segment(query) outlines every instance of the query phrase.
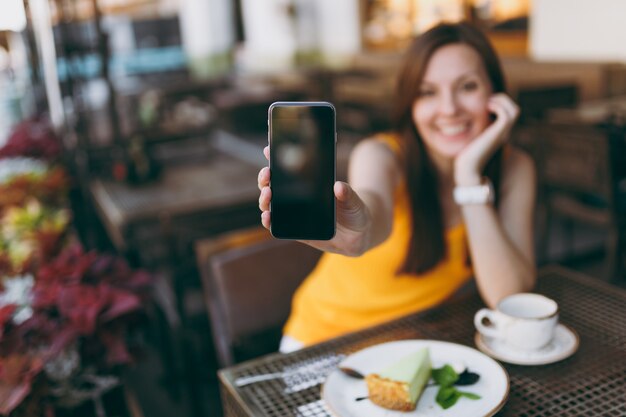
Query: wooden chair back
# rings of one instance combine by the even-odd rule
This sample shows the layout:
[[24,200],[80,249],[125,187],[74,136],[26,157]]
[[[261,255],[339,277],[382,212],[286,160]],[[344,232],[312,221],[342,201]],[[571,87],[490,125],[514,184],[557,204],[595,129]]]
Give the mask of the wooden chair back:
[[[607,232],[606,249],[607,261],[610,265],[609,272],[611,279],[617,279],[623,272],[626,231],[624,225],[624,217],[626,213],[624,205],[625,185],[625,176],[619,160],[623,159],[624,147],[624,135],[612,127],[578,123],[542,124],[537,130],[540,147],[538,166],[540,193],[540,201],[545,217],[544,235],[541,239],[540,252],[544,259],[548,258],[549,241],[552,221],[554,217],[566,218],[569,223],[584,223],[603,228]],[[570,230],[568,239],[571,252],[573,237]]]
[[200,242],[196,247],[212,332],[220,366],[229,366],[240,360],[277,350],[282,327],[288,317],[294,292],[318,261],[321,252],[298,242],[272,239],[265,229],[254,229],[225,236],[216,240]]

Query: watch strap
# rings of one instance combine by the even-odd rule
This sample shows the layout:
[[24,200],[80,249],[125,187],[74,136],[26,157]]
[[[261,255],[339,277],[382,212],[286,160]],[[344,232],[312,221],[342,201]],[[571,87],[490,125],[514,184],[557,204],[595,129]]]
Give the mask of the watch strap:
[[489,204],[493,203],[495,194],[493,186],[491,182],[488,178],[484,177],[482,180],[480,185],[470,186],[456,186],[453,191],[453,198],[456,204],[460,205]]

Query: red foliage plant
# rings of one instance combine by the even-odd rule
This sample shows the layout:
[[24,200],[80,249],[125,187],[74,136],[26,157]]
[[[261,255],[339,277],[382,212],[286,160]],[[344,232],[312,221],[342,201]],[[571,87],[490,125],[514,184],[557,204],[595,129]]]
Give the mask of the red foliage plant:
[[60,155],[61,151],[61,143],[59,138],[54,132],[50,123],[47,118],[40,116],[27,119],[16,125],[5,144],[0,150],[0,157],[11,157],[20,156],[37,158],[50,161],[57,159]]
[[24,205],[29,198],[35,198],[43,204],[54,206],[61,206],[65,205],[66,195],[69,188],[70,180],[64,169],[58,166],[49,170],[44,177],[36,179],[29,175],[20,175],[16,176],[4,184],[0,184],[0,212],[7,207]]
[[[151,276],[143,271],[134,271],[122,260],[116,257],[93,252],[85,252],[78,243],[67,248],[51,261],[38,269],[32,291],[32,316],[18,326],[9,320],[15,306],[10,305],[0,309],[0,343],[0,392],[20,393],[22,399],[28,394],[34,378],[43,366],[28,366],[29,372],[23,373],[22,378],[5,379],[1,370],[18,356],[29,355],[31,363],[35,358],[43,364],[55,357],[71,344],[78,342],[82,365],[92,365],[104,372],[114,366],[130,362],[132,358],[127,345],[128,328],[141,313],[144,305],[148,300]],[[12,397],[10,404],[0,404],[0,414],[12,411],[5,406],[16,406],[21,402]]]

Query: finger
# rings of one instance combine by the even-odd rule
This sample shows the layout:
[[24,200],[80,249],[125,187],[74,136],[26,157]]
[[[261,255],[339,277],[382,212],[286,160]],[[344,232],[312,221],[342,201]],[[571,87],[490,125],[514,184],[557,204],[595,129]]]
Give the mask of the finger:
[[518,108],[518,106],[516,102],[508,95],[504,93],[501,93],[497,94],[499,100],[500,100],[509,108]]
[[267,186],[262,188],[259,198],[259,209],[262,211],[267,211],[270,209],[271,193],[271,189]]
[[337,199],[337,218],[338,224],[340,224],[351,230],[358,231],[362,230],[366,227],[367,219],[366,208],[363,202],[356,192],[346,183],[339,181],[335,183],[334,188],[335,195]]
[[495,93],[490,97],[494,99],[503,102],[514,102],[513,100],[508,94],[504,93]]
[[505,93],[499,92],[500,93],[496,93],[491,96],[492,98],[501,99],[506,99],[511,100],[509,95]]
[[270,228],[271,223],[270,220],[270,212],[268,211],[263,211],[261,214],[261,222],[263,226],[264,227],[269,230]]
[[270,171],[268,167],[264,167],[259,171],[258,178],[258,186],[259,190],[262,190],[262,188],[269,185],[270,177]]
[[507,98],[504,105],[506,107],[509,114],[512,120],[515,120],[519,116],[520,110],[519,106],[512,100]]
[[515,106],[512,100],[507,96],[503,94],[498,94],[492,97],[493,101],[505,111],[509,117],[513,116],[515,112],[514,110],[514,106]]
[[267,160],[269,161],[269,157],[270,153],[269,146],[265,146],[263,150],[264,155]]
[[511,98],[505,94],[500,93],[495,95],[491,98],[495,104],[499,106],[506,112],[506,116],[511,120],[515,120],[519,113],[519,108],[515,102]]
[[351,212],[355,211],[361,208],[362,202],[352,188],[345,182],[337,181],[334,185],[334,192],[338,202],[342,209]]
[[334,185],[334,189],[333,190],[336,198],[341,201],[345,201],[348,191],[349,186],[345,183],[340,181],[336,181]]
[[509,118],[508,112],[506,110],[502,102],[495,97],[492,97],[488,102],[487,106],[489,111],[495,113],[496,117],[496,123],[505,123]]

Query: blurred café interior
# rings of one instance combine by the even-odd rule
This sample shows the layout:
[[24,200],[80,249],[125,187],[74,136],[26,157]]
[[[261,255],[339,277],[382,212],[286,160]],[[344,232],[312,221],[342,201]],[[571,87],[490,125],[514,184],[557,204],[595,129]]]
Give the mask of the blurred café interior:
[[[615,285],[626,286],[626,31],[624,0],[231,0],[2,0],[0,7],[0,150],[0,168],[9,156],[32,156],[36,153],[18,142],[41,128],[59,144],[55,162],[66,174],[66,211],[70,213],[67,233],[87,251],[113,254],[133,268],[150,274],[149,305],[139,336],[144,348],[132,365],[120,370],[127,416],[222,416],[217,369],[277,350],[281,324],[286,319],[291,293],[319,257],[269,239],[260,225],[256,176],[266,161],[261,152],[267,141],[267,107],[276,100],[328,100],[338,108],[337,178],[345,180],[349,151],[362,139],[391,127],[389,111],[398,67],[409,39],[440,22],[468,20],[484,30],[501,56],[509,91],[522,110],[510,140],[533,156],[537,168],[536,249],[538,265],[558,263]],[[263,271],[279,261],[282,266],[268,278]],[[5,182],[11,168],[1,168],[0,181]]]

